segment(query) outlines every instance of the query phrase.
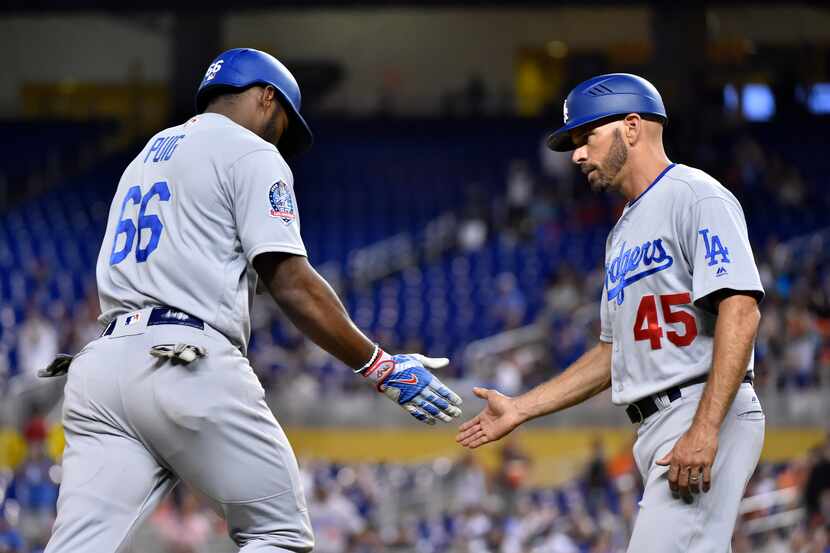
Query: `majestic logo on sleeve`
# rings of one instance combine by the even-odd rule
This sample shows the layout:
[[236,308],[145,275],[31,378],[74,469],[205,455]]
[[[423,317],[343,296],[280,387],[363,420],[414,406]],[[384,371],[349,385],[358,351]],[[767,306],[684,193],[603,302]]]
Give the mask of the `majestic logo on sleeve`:
[[[618,304],[622,304],[624,300],[624,288],[640,280],[672,266],[673,262],[672,256],[667,253],[661,239],[647,241],[640,246],[628,249],[624,241],[618,253],[606,268],[607,301],[616,300]],[[642,263],[643,269],[639,270]]]
[[284,223],[289,224],[295,219],[295,211],[294,202],[289,189],[287,185],[282,181],[278,181],[271,186],[269,193],[269,200],[271,205],[270,214],[271,217],[282,219]]

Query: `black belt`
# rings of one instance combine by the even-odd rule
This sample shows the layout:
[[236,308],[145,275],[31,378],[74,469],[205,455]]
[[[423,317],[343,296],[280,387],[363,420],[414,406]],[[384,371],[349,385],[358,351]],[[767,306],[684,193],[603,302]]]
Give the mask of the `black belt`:
[[[204,322],[200,319],[177,309],[166,306],[152,308],[146,326],[164,325],[168,324],[188,326],[202,330],[204,330]],[[130,318],[138,316],[138,312],[134,312],[114,319],[108,324],[101,336],[108,336],[112,334],[119,318],[125,317],[125,324],[130,324]],[[138,323],[137,318],[134,322]]]
[[[628,405],[626,409],[627,414],[632,423],[639,423],[644,421],[659,410],[657,405],[652,396],[648,396],[644,398]],[[708,378],[708,374],[704,374],[700,376],[672,387],[662,392],[666,395],[670,402],[672,402],[682,397],[681,389],[693,385],[705,383]],[[747,373],[741,383],[751,383],[754,381],[751,373]]]

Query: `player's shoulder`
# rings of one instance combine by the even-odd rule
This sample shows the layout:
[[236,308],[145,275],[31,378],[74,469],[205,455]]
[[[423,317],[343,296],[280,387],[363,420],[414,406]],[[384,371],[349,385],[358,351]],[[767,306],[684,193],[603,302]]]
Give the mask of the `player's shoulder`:
[[715,178],[704,171],[700,169],[677,163],[664,177],[670,184],[671,193],[684,204],[694,204],[702,200],[710,198],[718,198],[740,206],[737,198]]
[[213,147],[219,151],[224,152],[231,162],[235,161],[234,156],[242,156],[255,151],[265,151],[278,152],[273,144],[269,143],[253,132],[223,115],[215,113],[205,113],[194,117],[181,127],[186,130],[192,129],[194,133],[203,135],[204,141],[209,143],[208,147]]
[[288,166],[276,147],[250,130],[240,125],[223,115],[216,113],[204,113],[195,116],[179,126],[168,129],[162,133],[180,133],[186,136],[185,140],[191,143],[193,154],[210,159],[214,164],[225,170],[231,169],[241,161],[255,153],[257,163],[262,163],[264,159],[287,170]]

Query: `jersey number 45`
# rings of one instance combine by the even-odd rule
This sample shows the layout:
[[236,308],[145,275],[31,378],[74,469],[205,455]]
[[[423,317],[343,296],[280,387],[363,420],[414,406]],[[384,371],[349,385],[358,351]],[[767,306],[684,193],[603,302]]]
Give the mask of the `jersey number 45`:
[[[156,215],[146,213],[149,202],[156,196],[160,202],[169,202],[171,195],[167,181],[157,181],[143,196],[139,186],[133,186],[127,192],[120,209],[119,219],[113,242],[109,265],[115,265],[121,262],[132,252],[134,242],[136,242],[135,254],[136,262],[141,263],[146,261],[151,253],[157,248],[164,227],[160,218]],[[138,211],[137,224],[130,217],[124,218],[125,211],[128,203],[140,206]],[[150,230],[150,237],[146,246],[142,248],[141,243],[142,231]],[[116,250],[121,235],[125,235],[123,245],[120,249]]]
[[[666,337],[670,342],[679,347],[684,347],[690,345],[698,335],[698,331],[695,318],[691,313],[683,310],[672,311],[672,307],[691,303],[690,292],[667,294],[659,296],[664,320],[666,324],[682,324],[686,332],[680,333],[674,330],[667,330]],[[642,297],[636,316],[633,331],[635,341],[649,340],[652,349],[662,349],[663,330],[660,325],[658,318],[656,297],[652,295],[647,295]]]

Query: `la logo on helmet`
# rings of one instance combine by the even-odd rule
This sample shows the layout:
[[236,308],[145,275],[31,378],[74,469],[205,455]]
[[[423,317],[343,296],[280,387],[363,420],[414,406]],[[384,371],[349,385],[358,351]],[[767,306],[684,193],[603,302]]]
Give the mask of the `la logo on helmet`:
[[205,75],[204,80],[208,81],[213,79],[222,67],[223,60],[218,60],[218,61],[210,65]]
[[568,112],[567,99],[563,104],[563,115],[564,123],[567,124],[568,120]]

